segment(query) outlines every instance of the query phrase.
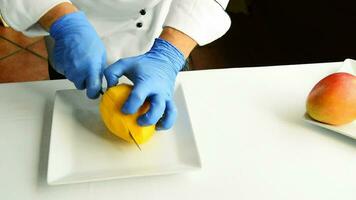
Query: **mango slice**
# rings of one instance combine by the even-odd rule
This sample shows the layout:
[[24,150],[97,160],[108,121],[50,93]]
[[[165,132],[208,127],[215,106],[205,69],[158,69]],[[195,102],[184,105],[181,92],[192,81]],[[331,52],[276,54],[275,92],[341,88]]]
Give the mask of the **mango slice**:
[[155,131],[155,125],[147,126],[139,126],[137,123],[137,118],[147,112],[149,108],[149,102],[146,101],[140,109],[135,114],[127,115],[121,112],[121,108],[129,96],[133,86],[126,84],[120,84],[107,90],[102,97],[99,107],[102,119],[104,123],[111,133],[130,143],[134,142],[130,136],[129,130],[139,145],[148,141],[153,135]]

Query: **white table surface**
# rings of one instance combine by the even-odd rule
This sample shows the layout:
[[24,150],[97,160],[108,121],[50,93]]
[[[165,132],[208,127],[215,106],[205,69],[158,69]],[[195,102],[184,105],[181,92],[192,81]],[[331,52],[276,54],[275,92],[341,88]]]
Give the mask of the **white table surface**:
[[184,89],[202,162],[202,170],[183,174],[125,179],[102,182],[55,186],[47,186],[46,181],[47,160],[52,110],[55,90],[73,88],[72,84],[67,81],[44,81],[24,83],[0,84],[0,200],[18,200],[51,200],[84,199],[88,200],[107,199],[178,199],[225,199],[254,200],[258,199],[287,200],[321,199],[356,200],[356,141],[330,131],[305,123],[302,119],[305,109],[305,99],[312,86],[323,77],[339,68],[341,63],[325,63],[321,64],[214,70],[186,72],[180,74],[177,81],[183,84]]

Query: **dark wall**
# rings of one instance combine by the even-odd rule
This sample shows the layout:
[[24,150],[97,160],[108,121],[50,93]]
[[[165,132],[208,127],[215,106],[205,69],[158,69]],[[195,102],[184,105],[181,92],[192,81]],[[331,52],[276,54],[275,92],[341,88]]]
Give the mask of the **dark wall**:
[[[192,54],[197,69],[202,68],[237,67],[251,66],[306,63],[340,61],[346,58],[356,58],[356,1],[346,0],[333,0],[335,1],[323,0],[251,0],[248,7],[249,11],[248,14],[234,14],[230,13],[232,20],[232,27],[226,35],[217,41],[204,47],[197,48]],[[215,59],[209,59],[213,55]]]

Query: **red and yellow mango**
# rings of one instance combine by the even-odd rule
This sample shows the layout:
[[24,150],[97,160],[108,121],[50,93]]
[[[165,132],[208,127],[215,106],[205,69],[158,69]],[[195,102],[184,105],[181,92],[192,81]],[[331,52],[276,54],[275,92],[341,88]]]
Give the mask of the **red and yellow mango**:
[[341,72],[335,73],[328,76],[319,81],[313,88],[309,94],[306,105],[307,112],[311,118],[324,123],[332,125],[341,125],[349,123],[356,119],[356,76],[348,73]]

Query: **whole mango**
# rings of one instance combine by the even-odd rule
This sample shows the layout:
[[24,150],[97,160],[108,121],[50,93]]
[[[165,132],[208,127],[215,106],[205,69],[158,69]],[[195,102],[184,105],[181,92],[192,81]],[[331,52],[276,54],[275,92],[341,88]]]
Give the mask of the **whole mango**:
[[356,119],[356,76],[348,73],[341,72],[335,73],[328,76],[319,81],[313,88],[309,94],[306,105],[307,112],[309,116],[318,121],[329,124],[334,125],[340,125],[344,124],[349,123]]
[[115,135],[128,142],[132,143],[133,141],[129,134],[129,130],[138,144],[146,143],[153,135],[155,131],[155,125],[147,126],[139,126],[137,123],[137,118],[147,112],[149,108],[149,102],[146,101],[140,109],[134,114],[128,115],[121,112],[121,108],[129,96],[133,86],[126,84],[120,84],[107,90],[103,95],[101,99],[99,107],[102,119],[109,130]]

